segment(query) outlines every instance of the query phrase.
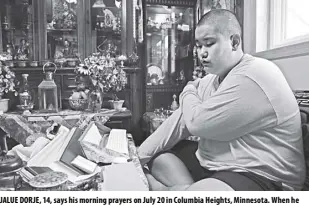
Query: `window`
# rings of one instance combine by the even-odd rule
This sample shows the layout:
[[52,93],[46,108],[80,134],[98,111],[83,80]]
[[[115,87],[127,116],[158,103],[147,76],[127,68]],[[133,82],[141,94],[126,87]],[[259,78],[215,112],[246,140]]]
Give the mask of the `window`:
[[308,10],[309,6],[309,0],[275,0],[273,1],[269,1],[270,3],[270,44],[271,48],[274,48],[295,43],[304,41],[309,39],[309,14]]
[[301,36],[307,36],[308,38],[309,30],[309,14],[308,10],[309,6],[309,1],[307,0],[299,0],[293,1],[289,0],[289,1],[285,0],[284,3],[286,8],[285,15],[285,19],[284,38],[287,40],[294,39]]
[[[250,30],[254,29],[254,39],[255,45],[250,45],[254,49],[250,48],[251,53],[263,54],[266,52],[272,51],[271,56],[274,58],[280,58],[280,52],[284,52],[284,56],[297,55],[300,53],[309,53],[308,44],[309,46],[309,0],[304,0],[245,0],[245,12],[249,14],[243,18],[246,21],[251,25],[249,29],[245,26],[243,30]],[[252,31],[247,31],[247,37],[251,42],[252,38]],[[253,13],[255,17],[251,17]],[[261,56],[268,57],[263,55]]]

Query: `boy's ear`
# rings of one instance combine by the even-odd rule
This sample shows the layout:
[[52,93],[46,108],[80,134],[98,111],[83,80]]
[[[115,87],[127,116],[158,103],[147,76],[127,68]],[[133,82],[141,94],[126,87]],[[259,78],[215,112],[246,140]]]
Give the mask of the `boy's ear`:
[[235,34],[230,37],[232,45],[232,50],[235,51],[237,50],[240,44],[241,39],[240,36],[241,35]]

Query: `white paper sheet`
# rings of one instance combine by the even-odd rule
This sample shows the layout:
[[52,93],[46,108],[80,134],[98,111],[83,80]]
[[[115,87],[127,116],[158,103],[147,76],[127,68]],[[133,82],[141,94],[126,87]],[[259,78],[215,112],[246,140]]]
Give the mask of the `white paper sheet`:
[[143,182],[139,173],[133,162],[129,162],[127,163],[117,164],[113,164],[105,167],[103,171],[104,182],[103,185],[103,189],[109,191],[147,191],[148,189],[144,182]]

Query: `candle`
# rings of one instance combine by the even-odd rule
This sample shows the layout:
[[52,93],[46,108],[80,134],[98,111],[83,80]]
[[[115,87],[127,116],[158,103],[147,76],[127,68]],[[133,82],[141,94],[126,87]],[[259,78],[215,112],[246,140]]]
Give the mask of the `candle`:
[[44,90],[43,92],[43,109],[47,109],[46,104],[46,94]]

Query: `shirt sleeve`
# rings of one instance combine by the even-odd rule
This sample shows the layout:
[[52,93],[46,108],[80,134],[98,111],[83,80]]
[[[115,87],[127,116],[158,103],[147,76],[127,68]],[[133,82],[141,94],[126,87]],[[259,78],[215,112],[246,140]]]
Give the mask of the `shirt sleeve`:
[[244,135],[260,129],[273,126],[277,124],[277,118],[275,112],[266,95],[256,82],[246,76],[240,75],[235,75],[228,77],[213,95],[204,101],[199,98],[196,90],[192,87],[185,88],[184,92],[180,95],[180,101],[182,109],[184,121],[190,133],[201,138],[210,139],[220,141],[229,141],[233,139],[241,137]]
[[159,153],[170,149],[180,141],[184,139],[190,135],[186,127],[183,119],[183,115],[179,109],[178,109],[155,130],[141,145],[138,149],[138,154],[141,164],[143,165],[150,161],[155,155]]

